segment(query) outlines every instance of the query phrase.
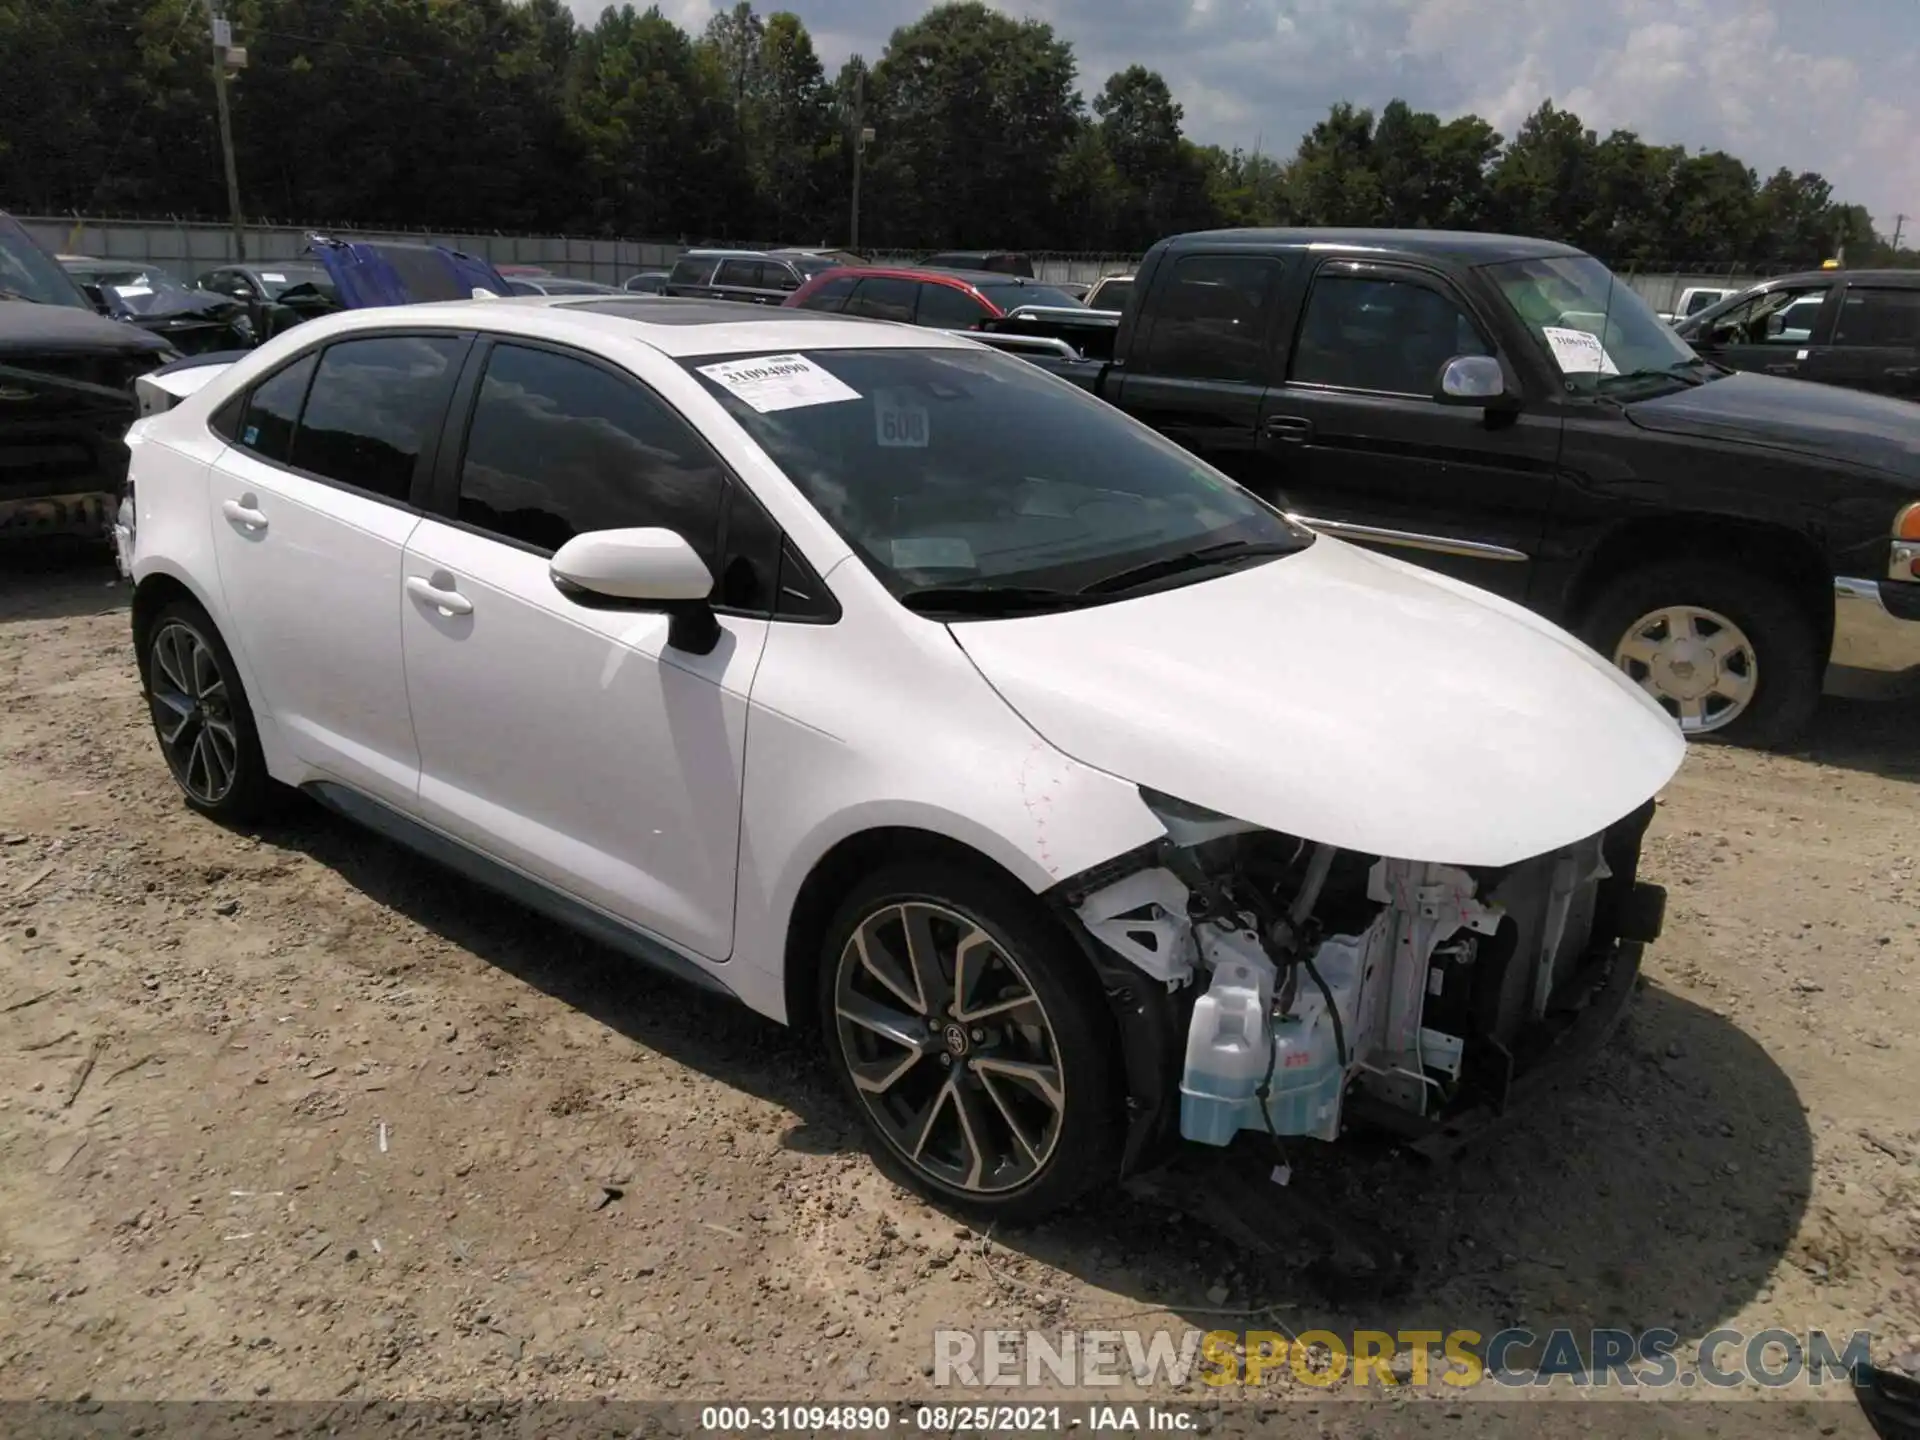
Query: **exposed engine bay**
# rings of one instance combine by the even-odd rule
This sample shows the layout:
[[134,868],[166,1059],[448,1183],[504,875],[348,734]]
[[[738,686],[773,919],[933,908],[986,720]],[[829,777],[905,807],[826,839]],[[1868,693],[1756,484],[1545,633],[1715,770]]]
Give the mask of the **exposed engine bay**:
[[1178,1131],[1189,1140],[1224,1146],[1243,1130],[1332,1141],[1359,1118],[1417,1135],[1474,1106],[1504,1109],[1513,1081],[1552,1048],[1568,1017],[1588,1007],[1623,961],[1637,969],[1639,947],[1658,935],[1665,894],[1634,879],[1651,802],[1600,834],[1505,868],[1485,869],[1357,854],[1251,826],[1161,795],[1147,796],[1169,835],[1117,877],[1108,870],[1070,899],[1088,934],[1166,993],[1184,1027],[1184,1053],[1168,1056],[1179,1071]]

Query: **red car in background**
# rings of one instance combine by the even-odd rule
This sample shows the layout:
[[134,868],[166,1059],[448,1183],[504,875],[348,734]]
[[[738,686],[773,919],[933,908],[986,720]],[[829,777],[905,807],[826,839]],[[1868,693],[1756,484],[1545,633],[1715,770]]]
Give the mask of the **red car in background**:
[[1019,306],[1064,307],[1084,311],[1083,303],[1063,290],[1031,279],[999,273],[867,266],[856,269],[833,269],[811,278],[783,302],[787,306],[955,330],[967,330],[1004,317]]

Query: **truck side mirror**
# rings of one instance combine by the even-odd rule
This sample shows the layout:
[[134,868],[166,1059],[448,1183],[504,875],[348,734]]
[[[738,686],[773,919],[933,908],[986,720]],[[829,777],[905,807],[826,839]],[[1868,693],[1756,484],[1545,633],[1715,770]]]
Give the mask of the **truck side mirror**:
[[1481,355],[1461,355],[1448,360],[1438,376],[1433,399],[1443,404],[1486,407],[1497,406],[1512,399],[1507,390],[1504,372],[1498,358]]

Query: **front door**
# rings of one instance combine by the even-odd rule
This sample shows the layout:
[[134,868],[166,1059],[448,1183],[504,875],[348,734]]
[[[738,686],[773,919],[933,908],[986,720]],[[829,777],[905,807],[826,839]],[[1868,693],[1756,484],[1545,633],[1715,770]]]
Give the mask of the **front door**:
[[1436,275],[1408,267],[1330,259],[1314,274],[1283,382],[1266,397],[1260,439],[1297,514],[1334,534],[1441,571],[1518,600],[1525,597],[1549,508],[1562,431],[1558,417],[1443,404],[1433,398],[1446,361],[1460,355],[1496,355],[1496,349],[1464,300]]
[[1807,379],[1810,365],[1831,337],[1838,287],[1830,280],[1805,284],[1779,287],[1759,294],[1719,315],[1690,342],[1701,355],[1730,368]]
[[705,656],[672,649],[663,613],[591,606],[561,593],[549,575],[549,556],[577,532],[662,525],[681,533],[713,568],[727,478],[716,458],[680,416],[632,377],[585,356],[529,344],[500,342],[474,361],[484,366],[462,455],[442,472],[453,484],[407,545],[402,619],[407,686],[421,758],[421,818],[495,858],[696,955],[722,961],[730,955],[749,686],[765,640],[767,621],[723,615],[720,643]]
[[302,357],[256,386],[241,417],[235,440],[211,468],[209,493],[214,551],[234,640],[246,658],[260,694],[250,697],[274,718],[295,755],[309,766],[390,802],[410,803],[419,767],[402,668],[400,621],[402,555],[420,516],[411,502],[469,340],[458,335],[391,335],[343,340]]

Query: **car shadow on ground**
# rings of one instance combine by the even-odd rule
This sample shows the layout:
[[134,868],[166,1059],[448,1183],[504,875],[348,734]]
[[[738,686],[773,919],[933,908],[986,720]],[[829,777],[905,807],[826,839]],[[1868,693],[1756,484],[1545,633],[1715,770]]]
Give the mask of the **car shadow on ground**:
[[1821,764],[1866,772],[1890,779],[1920,781],[1920,696],[1897,699],[1866,701],[1829,697],[1824,699],[1808,732],[1784,753]]
[[[1035,1227],[996,1227],[976,1258],[1006,1295],[1003,1310],[1082,1326],[1102,1319],[1240,1330],[1474,1330],[1485,1336],[1520,1324],[1540,1335],[1563,1325],[1583,1335],[1593,1327],[1668,1328],[1693,1341],[1753,1300],[1795,1238],[1812,1182],[1813,1142],[1793,1084],[1762,1048],[1726,1019],[1644,980],[1623,1023],[1594,1065],[1480,1148],[1445,1166],[1427,1166],[1383,1144],[1292,1142],[1290,1184],[1275,1187],[1272,1141],[1247,1135],[1225,1152],[1184,1146],[1168,1164]],[[300,805],[262,838],[303,851],[375,899],[497,968],[673,1061],[786,1108],[798,1118],[783,1142],[792,1149],[832,1155],[865,1149],[864,1131],[805,1039],[740,1007],[648,970],[312,806]],[[1396,1283],[1353,1267],[1329,1273],[1307,1218],[1357,1222],[1403,1257]],[[1113,1297],[1112,1317],[1062,1311],[1058,1283],[1032,1262],[1075,1276]]]
[[61,537],[0,542],[0,624],[33,620],[64,619],[128,608],[132,590],[120,579],[110,550],[102,543]]

